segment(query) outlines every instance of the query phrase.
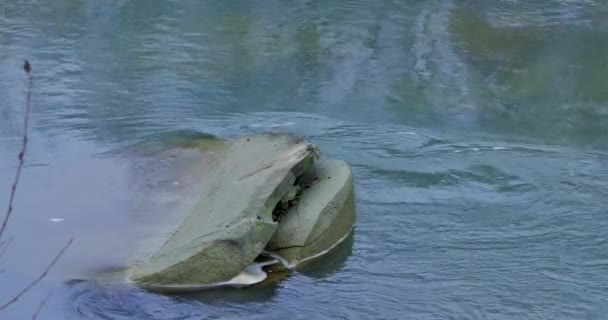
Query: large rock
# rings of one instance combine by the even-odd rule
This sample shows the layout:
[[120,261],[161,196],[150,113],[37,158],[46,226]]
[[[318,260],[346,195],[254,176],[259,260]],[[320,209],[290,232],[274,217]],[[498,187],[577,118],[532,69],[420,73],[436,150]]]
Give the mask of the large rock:
[[[317,156],[315,147],[300,139],[286,135],[263,134],[227,142],[216,148],[201,172],[205,172],[204,188],[196,209],[186,218],[178,229],[158,251],[142,263],[134,267],[130,279],[144,287],[157,288],[228,282],[248,267],[262,251],[277,229],[277,223],[273,217],[273,212],[280,201],[285,203],[296,196],[298,188],[294,187],[303,175],[313,167]],[[304,253],[316,251],[316,240],[324,244],[330,236],[324,233],[326,222],[334,222],[335,218],[319,221],[320,225],[311,231],[311,246]],[[340,215],[324,209],[330,215]]]
[[351,170],[347,163],[337,160],[326,160],[318,163],[311,182],[307,183],[293,207],[279,217],[279,227],[266,246],[266,250],[278,255],[287,261],[288,267],[293,267],[299,263],[325,253],[342,240],[350,233],[355,219],[353,183]]

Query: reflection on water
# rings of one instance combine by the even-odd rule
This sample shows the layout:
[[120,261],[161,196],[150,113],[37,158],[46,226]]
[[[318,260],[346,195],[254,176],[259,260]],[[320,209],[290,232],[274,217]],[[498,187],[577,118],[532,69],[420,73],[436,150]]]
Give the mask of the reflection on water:
[[[216,4],[169,1],[162,5],[150,6],[141,1],[116,2],[111,6],[85,2],[49,4],[9,2],[5,4],[1,23],[5,26],[0,42],[6,48],[2,74],[8,86],[1,93],[5,102],[3,126],[20,118],[15,115],[20,97],[18,70],[10,67],[17,56],[31,56],[36,62],[37,98],[39,127],[56,134],[68,126],[71,133],[90,139],[112,142],[137,139],[160,130],[193,127],[200,121],[237,113],[260,111],[295,111],[328,115],[348,119],[450,126],[473,130],[477,127],[521,137],[538,137],[553,141],[604,145],[603,139],[608,87],[603,78],[608,64],[604,53],[608,47],[605,7],[595,1],[580,3],[558,0],[489,3],[482,1],[417,1],[403,5],[354,1],[350,4],[297,2],[292,7],[275,1],[254,5],[244,2]],[[212,132],[224,135],[230,133],[214,126]]]
[[[567,319],[598,318],[607,312],[606,231],[608,120],[608,7],[600,0],[462,1],[279,1],[168,1],[152,4],[144,0],[78,1],[58,0],[54,2],[8,0],[0,3],[0,182],[12,180],[21,127],[24,84],[21,67],[24,57],[33,63],[34,87],[32,127],[28,159],[9,232],[16,237],[1,264],[0,300],[38,274],[71,234],[77,241],[44,284],[2,315],[17,319],[31,316],[31,308],[53,287],[56,291],[42,314],[48,318],[71,319],[304,318],[417,318]],[[344,159],[353,165],[358,213],[356,231],[345,251],[335,250],[336,262],[313,264],[272,284],[215,294],[203,291],[200,299],[158,295],[98,279],[99,272],[120,270],[135,249],[130,244],[143,233],[156,236],[155,221],[188,211],[202,175],[193,168],[207,145],[188,153],[183,142],[193,138],[227,138],[263,131],[287,132],[306,136],[329,157]],[[90,279],[65,285],[65,279]]]

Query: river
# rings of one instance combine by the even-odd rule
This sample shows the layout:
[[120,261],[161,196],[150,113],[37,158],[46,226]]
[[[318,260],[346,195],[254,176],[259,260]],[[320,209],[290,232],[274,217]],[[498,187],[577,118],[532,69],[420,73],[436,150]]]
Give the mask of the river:
[[[268,1],[5,0],[0,3],[0,185],[0,210],[4,210],[17,164],[26,88],[22,59],[32,62],[34,78],[30,136],[25,166],[7,233],[14,238],[0,261],[0,301],[5,301],[39,274],[71,235],[75,241],[48,276],[15,304],[0,313],[1,319],[29,319],[49,291],[54,292],[40,313],[40,319],[603,319],[608,312],[608,4],[604,0],[406,1],[349,0],[345,1]],[[354,167],[357,219],[352,237],[318,263],[274,283],[237,290],[218,290],[171,296],[154,294],[97,276],[126,267],[136,241],[166,214],[187,209],[196,185],[188,154],[170,155],[157,151],[172,143],[206,135],[228,138],[268,131],[293,133],[315,142],[326,156],[346,160]]]

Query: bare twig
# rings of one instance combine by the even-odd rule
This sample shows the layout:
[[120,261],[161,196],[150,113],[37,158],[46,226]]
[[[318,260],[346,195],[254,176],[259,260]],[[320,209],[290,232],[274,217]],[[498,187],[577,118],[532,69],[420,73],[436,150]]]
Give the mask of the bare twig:
[[4,255],[13,239],[13,237],[10,237],[6,242],[2,241],[1,243],[0,241],[0,258]]
[[21,150],[18,155],[19,162],[14,181],[11,190],[8,207],[4,219],[0,228],[0,238],[1,240],[7,226],[13,210],[13,204],[15,195],[24,163],[24,159],[28,140],[28,131],[30,108],[32,86],[31,67],[30,63],[26,60],[23,67],[27,77],[28,82],[28,86],[24,116]]
[[65,252],[72,243],[74,239],[73,240],[73,236],[60,251],[46,268],[42,274],[36,279],[32,281],[29,285],[24,288],[15,296],[10,300],[4,304],[0,305],[0,312],[6,308],[12,304],[18,301],[21,296],[22,296],[45,277],[47,276],[50,270],[56,263],[59,259]]
[[[5,232],[12,213],[14,200],[21,174],[23,169],[28,140],[28,132],[30,111],[32,88],[32,78],[31,73],[32,69],[29,62],[26,59],[23,66],[28,82],[27,94],[25,104],[21,149],[18,155],[19,162],[11,189],[7,211],[0,227],[0,258],[5,253],[10,244],[13,239],[12,237],[5,241],[1,240]],[[73,242],[73,236],[56,255],[51,261],[40,275],[20,291],[12,298],[0,306],[0,311],[2,311],[17,301],[32,288],[45,278],[53,267],[66,251]],[[46,303],[52,295],[52,290],[40,303],[36,311],[33,315],[32,319],[36,319]],[[4,272],[2,269],[0,273]]]
[[47,295],[40,303],[35,313],[33,314],[32,319],[32,320],[36,320],[42,309],[53,293],[52,289]]

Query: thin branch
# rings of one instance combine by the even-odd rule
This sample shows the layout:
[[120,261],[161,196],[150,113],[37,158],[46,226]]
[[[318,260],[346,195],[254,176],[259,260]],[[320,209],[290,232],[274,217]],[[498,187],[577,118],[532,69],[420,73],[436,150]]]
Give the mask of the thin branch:
[[6,308],[12,304],[18,301],[21,296],[22,296],[45,277],[47,276],[50,270],[73,242],[74,238],[72,237],[60,251],[46,268],[42,274],[36,279],[32,281],[29,285],[24,288],[15,296],[10,300],[0,306],[0,312]]
[[36,311],[32,317],[32,320],[36,320],[42,309],[53,293],[52,289],[47,295],[40,303]]
[[8,207],[1,227],[0,228],[0,238],[1,240],[7,226],[13,210],[13,204],[15,195],[22,171],[28,139],[28,130],[30,110],[30,106],[32,87],[31,67],[30,63],[26,60],[23,67],[28,81],[28,86],[24,116],[21,150],[18,155],[19,162],[14,181],[11,190]]
[[0,258],[5,254],[9,246],[13,239],[13,237],[10,237],[6,242],[6,244],[4,241],[0,242]]

